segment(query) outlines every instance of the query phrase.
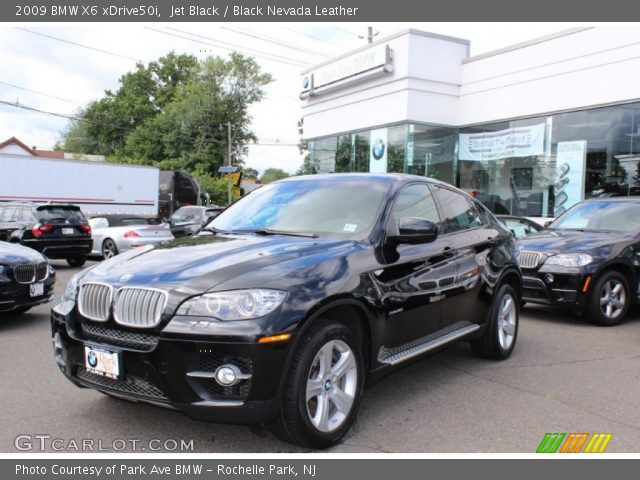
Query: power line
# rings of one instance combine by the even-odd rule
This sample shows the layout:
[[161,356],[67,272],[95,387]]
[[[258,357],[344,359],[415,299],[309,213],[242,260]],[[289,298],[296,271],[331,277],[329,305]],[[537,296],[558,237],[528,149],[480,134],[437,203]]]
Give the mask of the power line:
[[349,49],[343,45],[336,42],[331,41],[321,37],[315,36],[305,32],[301,32],[296,30],[289,27],[283,27],[283,28],[296,34],[308,37],[316,41],[322,42],[328,44],[339,47],[340,48],[345,51]]
[[111,52],[100,48],[87,45],[81,43],[68,40],[50,35],[35,31],[20,27],[13,27],[19,30],[35,35],[41,36],[47,38],[65,43],[90,50],[102,53],[108,55],[125,59],[138,63],[141,60],[117,53]]
[[0,81],[0,84],[21,90],[40,95],[54,99],[64,102],[74,104],[80,106],[83,104],[64,98],[60,97],[47,93],[34,90],[17,85],[2,81]]
[[306,48],[302,48],[298,45],[287,42],[282,41],[265,35],[245,30],[240,30],[229,27],[222,26],[221,28],[235,33],[278,45],[295,50],[299,52],[303,52],[310,53],[317,56],[328,57],[327,53],[320,52]]
[[[144,28],[163,34],[190,41],[195,43],[204,44],[230,51],[238,51],[246,53],[258,58],[290,65],[298,68],[307,66],[311,64],[289,58],[264,52],[246,48],[241,46],[186,31],[168,27],[167,30],[171,30],[177,32],[188,35],[186,36],[149,27]],[[229,45],[228,48],[219,44]],[[209,41],[201,40],[205,39]]]

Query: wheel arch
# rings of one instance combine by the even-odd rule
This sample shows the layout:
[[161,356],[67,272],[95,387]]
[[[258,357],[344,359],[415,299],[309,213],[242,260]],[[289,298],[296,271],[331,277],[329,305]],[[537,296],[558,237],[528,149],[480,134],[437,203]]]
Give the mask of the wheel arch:
[[522,297],[522,278],[521,273],[517,267],[513,266],[504,270],[499,280],[496,285],[497,290],[502,284],[507,283],[515,289],[519,299],[523,298]]
[[[598,280],[603,274],[609,271],[615,271],[623,275],[627,281],[630,289],[629,294],[633,297],[635,297],[637,290],[637,272],[631,266],[624,262],[618,261],[613,261],[615,262],[608,263],[599,268],[592,276],[592,284]],[[593,293],[591,287],[589,290],[589,294]]]

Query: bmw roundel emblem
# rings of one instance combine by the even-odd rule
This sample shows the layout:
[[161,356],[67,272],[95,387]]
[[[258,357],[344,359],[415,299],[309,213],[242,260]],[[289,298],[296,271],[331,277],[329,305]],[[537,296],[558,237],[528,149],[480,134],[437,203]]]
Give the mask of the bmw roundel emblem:
[[88,362],[89,366],[94,367],[96,367],[98,362],[96,354],[92,351],[90,351],[87,357]]
[[303,82],[303,88],[306,89],[309,87],[309,77],[304,77]]
[[379,138],[374,143],[372,147],[372,154],[375,160],[379,160],[384,156],[385,150],[385,144],[383,140]]
[[132,279],[135,276],[132,274],[124,274],[126,275],[122,275],[119,279],[120,282],[125,283]]

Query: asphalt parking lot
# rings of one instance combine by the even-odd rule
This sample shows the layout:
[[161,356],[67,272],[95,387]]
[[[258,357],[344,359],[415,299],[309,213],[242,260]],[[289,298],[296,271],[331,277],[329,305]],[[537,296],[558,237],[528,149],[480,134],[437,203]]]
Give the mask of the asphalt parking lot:
[[[624,325],[611,328],[594,327],[567,313],[545,308],[533,307],[522,310],[518,346],[510,359],[499,363],[477,359],[464,343],[407,366],[366,391],[358,420],[343,442],[331,451],[341,452],[533,452],[546,432],[610,432],[614,434],[606,452],[637,452],[640,446],[640,307],[635,307]],[[193,440],[194,452],[295,452],[300,450],[277,440],[262,428],[196,422],[177,412],[113,399],[91,390],[77,388],[66,380],[58,370],[52,356],[48,315],[49,304],[20,315],[0,316],[0,347],[2,362],[0,373],[1,424],[0,452],[16,452],[15,438],[20,435],[46,435],[69,442],[93,439],[111,447],[115,439],[140,439],[140,446],[150,439]],[[58,276],[56,290],[59,298],[67,280],[79,269],[68,268],[64,262],[54,261]]]

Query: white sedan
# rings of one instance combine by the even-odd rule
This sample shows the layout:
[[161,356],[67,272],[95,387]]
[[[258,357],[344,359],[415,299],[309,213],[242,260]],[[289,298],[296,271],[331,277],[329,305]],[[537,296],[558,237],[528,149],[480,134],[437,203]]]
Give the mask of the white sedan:
[[93,217],[89,221],[92,230],[93,246],[91,255],[106,258],[110,258],[122,252],[132,248],[144,246],[174,239],[168,225],[160,225],[154,224],[152,219],[130,215],[102,215]]

